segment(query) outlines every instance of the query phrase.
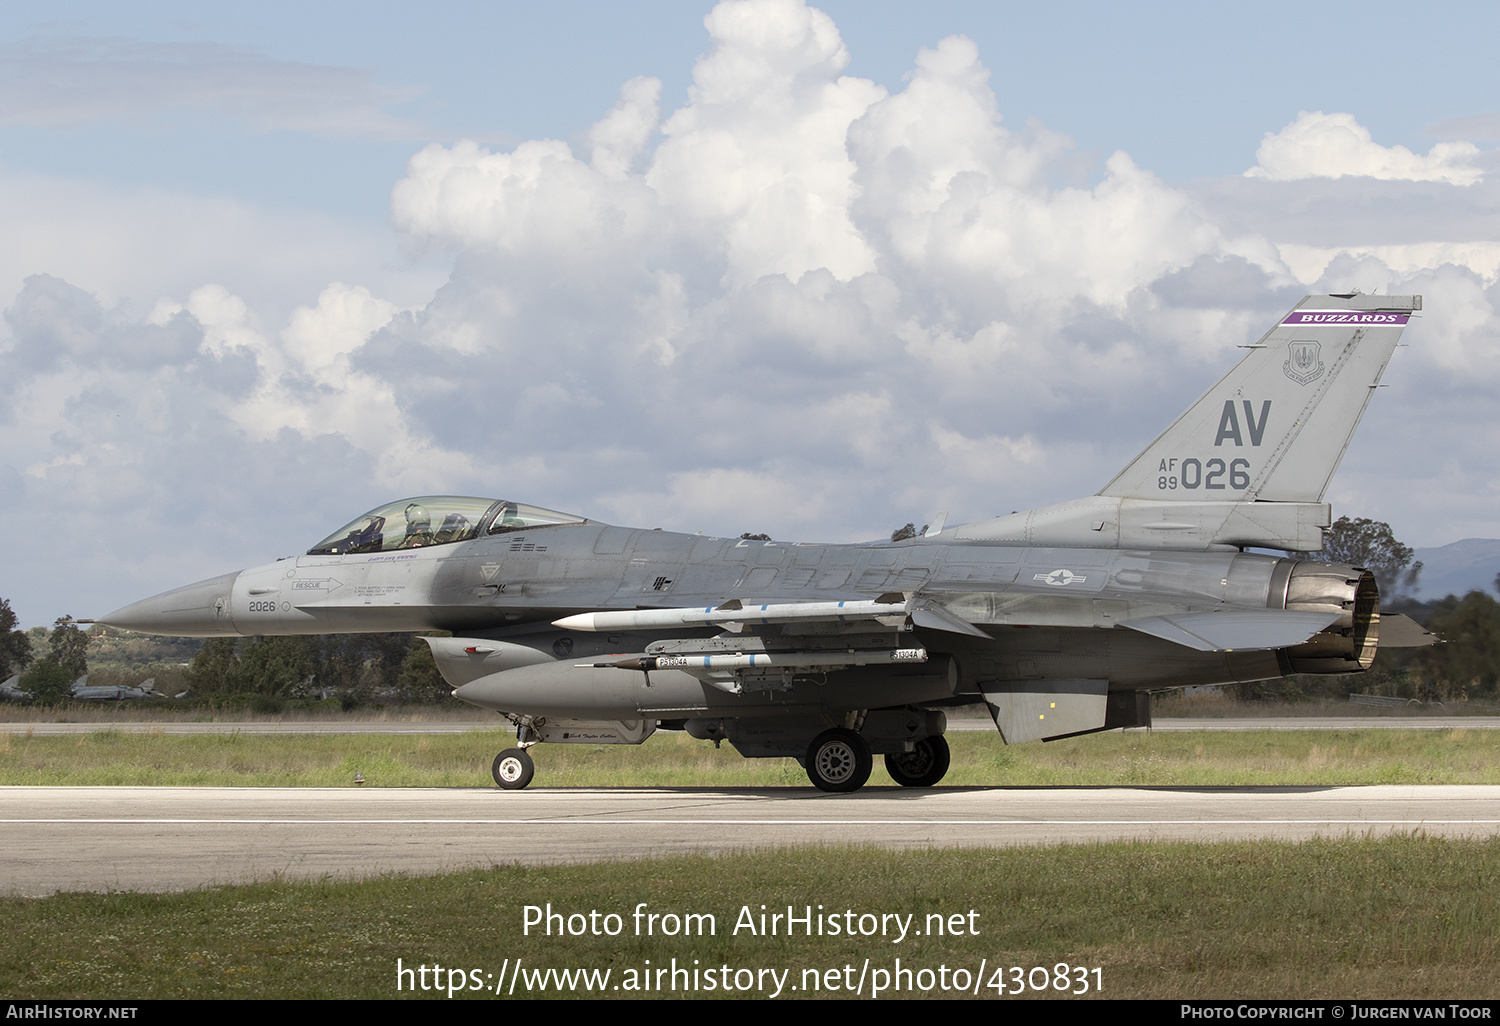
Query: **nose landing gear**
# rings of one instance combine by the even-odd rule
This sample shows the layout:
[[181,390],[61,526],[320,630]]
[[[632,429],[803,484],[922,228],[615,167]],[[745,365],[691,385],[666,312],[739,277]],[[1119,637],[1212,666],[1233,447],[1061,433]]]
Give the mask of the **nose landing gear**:
[[502,789],[515,790],[523,789],[531,783],[535,772],[534,762],[525,750],[518,748],[509,748],[496,755],[492,768],[492,774],[497,785]]

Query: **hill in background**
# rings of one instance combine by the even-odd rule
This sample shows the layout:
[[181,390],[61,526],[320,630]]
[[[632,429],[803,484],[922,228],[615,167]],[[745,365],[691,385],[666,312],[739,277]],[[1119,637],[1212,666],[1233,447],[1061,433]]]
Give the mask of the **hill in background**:
[[1500,570],[1500,539],[1474,539],[1461,540],[1441,547],[1415,549],[1415,558],[1424,564],[1415,595],[1424,602],[1439,599],[1450,594],[1461,596],[1475,590],[1495,594],[1495,579]]

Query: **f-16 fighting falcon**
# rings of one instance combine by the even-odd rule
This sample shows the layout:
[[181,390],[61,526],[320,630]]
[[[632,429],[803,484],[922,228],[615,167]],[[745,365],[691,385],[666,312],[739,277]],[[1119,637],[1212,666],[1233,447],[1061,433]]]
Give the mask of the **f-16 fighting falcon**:
[[456,698],[497,712],[514,725],[517,745],[496,756],[492,775],[501,788],[523,788],[533,780],[536,743],[641,744],[659,728],[732,745],[746,758],[795,757],[822,791],[851,792],[865,784],[877,753],[898,784],[922,788],[940,782],[949,766],[945,709],[984,702],[1006,744],[1150,724],[1151,692],[1301,674],[1343,674],[1368,669],[1380,644],[1426,644],[1422,630],[1404,617],[1381,619],[1376,581],[1367,570],[1250,551],[1319,551],[1332,516],[1324,494],[1419,297],[1355,294],[1307,297],[1252,346],[1239,363],[1094,496],[960,526],[934,525],[919,537],[892,543],[849,545],[726,539],[613,526],[515,501],[453,496],[406,498],[367,512],[298,556],[163,593],[103,616],[102,623],[145,633],[205,636],[444,630],[454,636],[426,639]]

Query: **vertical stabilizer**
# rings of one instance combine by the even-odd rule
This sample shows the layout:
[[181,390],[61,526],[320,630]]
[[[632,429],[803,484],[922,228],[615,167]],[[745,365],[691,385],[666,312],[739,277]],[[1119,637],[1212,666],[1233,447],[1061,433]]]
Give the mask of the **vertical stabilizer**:
[[1245,357],[1106,486],[1099,495],[1156,501],[1271,502],[1320,503],[1410,315],[1421,308],[1421,296],[1307,296],[1256,344]]

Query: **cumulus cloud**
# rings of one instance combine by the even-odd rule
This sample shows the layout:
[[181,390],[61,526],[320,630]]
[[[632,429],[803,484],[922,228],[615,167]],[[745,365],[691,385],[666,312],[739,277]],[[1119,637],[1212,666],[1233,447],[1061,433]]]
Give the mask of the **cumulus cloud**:
[[1080,299],[1118,307],[1132,288],[1219,246],[1219,232],[1199,216],[1184,196],[1138,168],[1123,151],[1108,158],[1103,179],[1092,189],[1054,189],[1048,184],[1049,172],[1072,144],[1063,136],[1042,130],[1014,134],[1004,128],[974,43],[956,36],[920,53],[908,89],[873,106],[849,131],[849,149],[858,166],[859,197],[855,207],[861,228],[930,289],[959,294],[978,316],[1000,316],[1020,302],[1029,306]]
[[[1095,492],[1298,298],[1313,290],[1420,291],[1428,296],[1334,487],[1341,512],[1389,519],[1408,542],[1500,533],[1493,512],[1500,246],[1494,188],[1462,145],[1419,156],[1379,145],[1349,116],[1306,115],[1261,146],[1260,173],[1187,186],[1167,184],[1120,151],[1077,186],[1071,139],[1049,127],[1007,120],[976,45],[957,35],[920,50],[903,88],[893,92],[846,73],[850,56],[831,18],[795,0],[725,0],[704,20],[710,39],[683,105],[663,112],[659,81],[635,77],[577,143],[539,138],[499,151],[472,141],[422,147],[392,190],[392,222],[406,243],[452,259],[452,272],[431,297],[397,296],[365,274],[334,270],[280,311],[250,295],[232,266],[125,299],[70,273],[28,278],[9,308],[0,349],[0,484],[20,488],[23,509],[83,509],[86,557],[116,568],[117,600],[312,542],[362,509],[402,494],[461,491],[522,499],[611,521],[721,534],[766,531],[786,539],[865,540],[946,509],[952,524]],[[140,562],[170,547],[168,567]]]
[[211,42],[165,43],[116,38],[62,37],[36,38],[0,48],[0,124],[64,128],[106,120],[148,121],[174,111],[210,112],[233,119],[256,131],[291,130],[325,136],[410,140],[423,138],[424,130],[418,123],[392,115],[387,107],[415,98],[418,91],[380,86],[369,71],[271,59],[249,50]]
[[1438,143],[1423,157],[1402,146],[1386,147],[1374,142],[1369,130],[1357,122],[1352,114],[1302,111],[1296,120],[1277,133],[1267,133],[1257,151],[1257,165],[1244,173],[1248,176],[1285,180],[1320,177],[1362,176],[1385,180],[1434,181],[1466,186],[1479,181],[1483,174],[1474,162],[1480,151],[1470,142]]
[[0,171],[0,233],[8,244],[0,248],[0,297],[16,296],[25,278],[41,273],[61,278],[96,296],[107,307],[126,301],[149,305],[162,295],[181,297],[208,281],[233,282],[235,292],[265,314],[279,317],[318,292],[338,272],[401,304],[425,301],[445,278],[448,265],[432,266],[404,258],[389,231],[307,211],[268,209],[222,197],[194,195],[151,186],[115,186]]
[[30,546],[7,554],[13,580],[48,580],[51,561],[77,559],[88,566],[93,589],[108,594],[155,587],[159,573],[202,576],[259,550],[259,559],[293,550],[327,523],[347,518],[348,504],[372,504],[386,493],[433,491],[468,471],[469,458],[409,432],[388,384],[348,372],[348,355],[396,311],[358,287],[329,285],[314,306],[298,309],[278,337],[266,336],[242,299],[217,284],[197,288],[180,304],[164,300],[147,315],[103,306],[96,297],[52,276],[29,277],[5,314],[6,344],[0,350],[0,448],[12,511],[12,529],[30,523],[45,536],[69,539],[62,557],[53,546]]
[[590,163],[593,170],[608,179],[623,179],[650,143],[660,120],[659,102],[661,91],[661,80],[648,76],[638,76],[622,85],[620,99],[612,111],[588,131],[588,138],[591,149]]

